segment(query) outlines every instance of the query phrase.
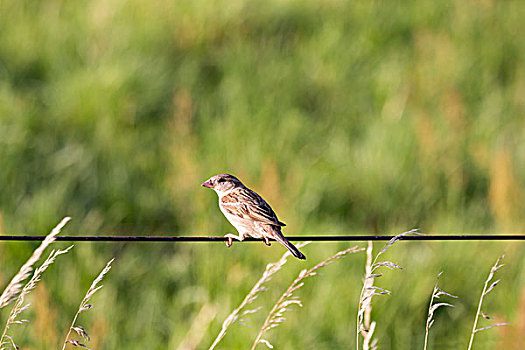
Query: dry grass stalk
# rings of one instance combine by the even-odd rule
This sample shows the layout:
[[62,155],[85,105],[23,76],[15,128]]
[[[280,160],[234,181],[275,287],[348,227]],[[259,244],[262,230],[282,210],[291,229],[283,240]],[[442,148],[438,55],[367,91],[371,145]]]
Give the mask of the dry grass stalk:
[[301,288],[304,284],[303,280],[309,277],[317,275],[316,270],[317,270],[330,264],[336,260],[344,257],[350,254],[365,250],[356,246],[339,252],[321,262],[310,269],[301,271],[298,276],[281,296],[270,311],[255,340],[251,349],[254,350],[260,342],[270,348],[274,346],[267,340],[262,338],[263,334],[273,328],[277,327],[286,320],[284,317],[284,312],[292,310],[289,307],[294,304],[298,305],[302,308],[302,303],[298,297],[293,295],[295,291]]
[[375,330],[376,322],[372,321],[368,329],[368,331],[363,340],[363,349],[371,349],[376,350],[377,348],[377,339],[372,340],[372,337]]
[[391,291],[378,287],[374,286],[374,282],[375,278],[381,277],[382,273],[377,273],[377,268],[386,267],[391,270],[396,269],[403,270],[402,267],[390,261],[378,261],[380,256],[386,252],[393,245],[403,237],[412,234],[421,234],[416,230],[411,230],[397,235],[390,240],[376,256],[372,262],[372,246],[370,242],[367,251],[367,261],[365,267],[365,277],[363,281],[363,286],[360,294],[359,305],[356,324],[356,349],[359,349],[359,335],[363,337],[363,350],[374,349],[376,346],[376,342],[371,340],[375,326],[375,322],[371,322],[370,316],[371,312],[371,304],[373,296],[382,295],[388,295]]
[[480,316],[486,319],[492,318],[481,310],[482,303],[485,296],[492,291],[495,286],[500,282],[500,280],[496,280],[489,285],[493,278],[495,274],[500,268],[504,266],[501,262],[504,258],[504,254],[499,257],[494,265],[491,269],[487,279],[485,282],[480,298],[477,311],[474,322],[469,343],[468,350],[470,350],[472,346],[473,340],[476,333],[481,331],[495,327],[500,326],[508,325],[508,323],[498,323],[490,325],[486,327],[481,328],[477,328],[477,323]]
[[71,344],[74,346],[83,347],[81,348],[89,349],[86,345],[78,341],[79,340],[69,339],[72,331],[75,331],[78,335],[84,339],[84,341],[89,341],[90,339],[89,335],[82,326],[76,325],[75,324],[78,317],[81,312],[91,309],[94,306],[88,303],[93,295],[100,289],[103,287],[102,285],[98,286],[98,285],[111,268],[111,264],[115,258],[111,259],[93,282],[80,304],[79,308],[76,313],[70,326],[67,334],[63,344],[62,350],[66,348],[67,344]]
[[[291,256],[291,252],[286,251],[278,262],[268,264],[260,279],[255,284],[237,308],[233,310],[231,314],[226,318],[222,325],[222,329],[208,350],[213,350],[215,347],[225,335],[228,328],[232,323],[237,322],[241,323],[243,320],[243,316],[257,312],[261,308],[250,309],[240,313],[241,310],[247,305],[252,303],[256,300],[260,293],[267,290],[263,285],[265,283],[271,280],[271,277],[282,268],[287,261],[287,258]],[[308,241],[297,245],[297,248],[301,248],[312,242]]]
[[444,291],[438,287],[439,277],[441,276],[442,272],[437,275],[436,281],[431,298],[429,305],[428,315],[427,318],[425,334],[424,349],[425,350],[427,349],[429,331],[434,322],[433,316],[435,311],[442,306],[446,306],[455,307],[454,305],[447,303],[439,303],[433,304],[434,300],[439,298],[443,295],[454,298],[457,298],[457,296],[448,293]]
[[46,248],[55,241],[57,235],[65,225],[71,218],[66,216],[51,232],[44,240],[27,261],[20,269],[7,286],[0,297],[0,308],[4,307],[16,300],[22,288],[22,282],[29,277],[33,269],[33,265],[38,261]]
[[59,255],[67,253],[73,246],[71,246],[63,250],[53,250],[43,264],[35,270],[32,277],[20,292],[10,313],[0,340],[0,348],[3,349],[7,345],[11,345],[14,349],[18,349],[13,340],[12,337],[7,335],[7,332],[11,325],[29,322],[28,320],[18,320],[17,317],[24,311],[29,308],[30,304],[23,305],[24,303],[25,296],[33,290],[41,279],[43,273],[56,259]]
[[[192,350],[197,349],[202,339],[205,334],[204,330],[208,329],[209,326],[215,317],[217,312],[215,306],[208,304],[204,304],[193,321],[191,326],[185,337],[176,348],[178,350]],[[174,348],[172,345],[170,348]]]
[[[367,350],[371,348],[375,350],[376,346],[377,340],[372,341],[372,337],[375,329],[376,323],[371,321],[371,316],[372,306],[371,301],[365,305],[364,312],[363,329],[361,330],[361,334],[363,337],[363,349]],[[368,241],[366,253],[365,276],[372,276],[372,261],[373,245],[372,241]],[[375,278],[372,277],[365,279],[364,284],[365,291],[373,287],[374,279]]]

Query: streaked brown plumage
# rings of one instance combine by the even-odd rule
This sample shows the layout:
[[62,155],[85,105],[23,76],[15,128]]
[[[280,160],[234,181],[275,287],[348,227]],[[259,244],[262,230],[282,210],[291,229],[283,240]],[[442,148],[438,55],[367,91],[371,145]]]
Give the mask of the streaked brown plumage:
[[239,232],[238,236],[231,234],[224,235],[229,239],[227,244],[229,247],[234,239],[241,241],[247,236],[264,239],[266,244],[270,245],[270,238],[274,239],[286,247],[296,257],[300,259],[307,259],[302,253],[281,234],[281,226],[286,226],[283,222],[279,221],[275,213],[266,201],[255,192],[248,188],[239,180],[235,176],[227,174],[220,174],[212,177],[201,185],[205,187],[212,188],[217,194],[219,198],[219,207],[227,219]]

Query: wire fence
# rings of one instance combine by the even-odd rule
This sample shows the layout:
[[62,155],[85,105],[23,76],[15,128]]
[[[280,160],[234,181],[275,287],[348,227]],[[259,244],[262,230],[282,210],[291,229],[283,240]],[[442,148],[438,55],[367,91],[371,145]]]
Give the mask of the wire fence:
[[[196,242],[225,242],[229,239],[222,236],[174,236],[170,235],[162,236],[155,235],[155,236],[144,235],[136,236],[113,235],[109,236],[87,235],[70,235],[68,236],[57,236],[55,240],[60,241],[87,242],[183,242],[189,243]],[[426,235],[410,235],[401,237],[400,240],[407,241],[521,241],[525,240],[525,234],[432,234]],[[286,236],[287,240],[294,241],[333,242],[346,241],[387,241],[396,236],[392,235],[306,235],[304,236]],[[35,235],[0,235],[0,241],[42,241],[47,236]],[[242,242],[259,242],[263,239],[257,239],[248,237]]]

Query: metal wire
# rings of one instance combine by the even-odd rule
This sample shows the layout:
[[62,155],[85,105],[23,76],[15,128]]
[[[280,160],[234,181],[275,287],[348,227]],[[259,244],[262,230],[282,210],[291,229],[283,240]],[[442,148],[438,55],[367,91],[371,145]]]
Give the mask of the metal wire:
[[[225,242],[229,239],[221,236],[110,236],[80,235],[78,236],[57,236],[56,241],[95,242]],[[400,237],[400,240],[411,241],[515,241],[520,241],[525,240],[525,234],[433,234],[431,235],[412,235]],[[390,235],[317,235],[315,236],[286,236],[287,240],[294,241],[334,242],[341,241],[387,241],[396,236]],[[32,235],[0,235],[0,241],[42,241],[46,236]],[[244,242],[257,242],[263,240],[247,237]]]

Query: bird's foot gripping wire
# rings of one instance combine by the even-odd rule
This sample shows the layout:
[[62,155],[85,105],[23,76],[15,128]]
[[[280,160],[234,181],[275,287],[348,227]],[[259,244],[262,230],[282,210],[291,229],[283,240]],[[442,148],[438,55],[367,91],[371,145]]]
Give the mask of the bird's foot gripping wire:
[[228,238],[228,239],[226,243],[226,246],[229,247],[232,245],[233,241],[233,239],[240,241],[244,240],[243,239],[243,238],[240,234],[239,236],[229,233],[223,237]]

